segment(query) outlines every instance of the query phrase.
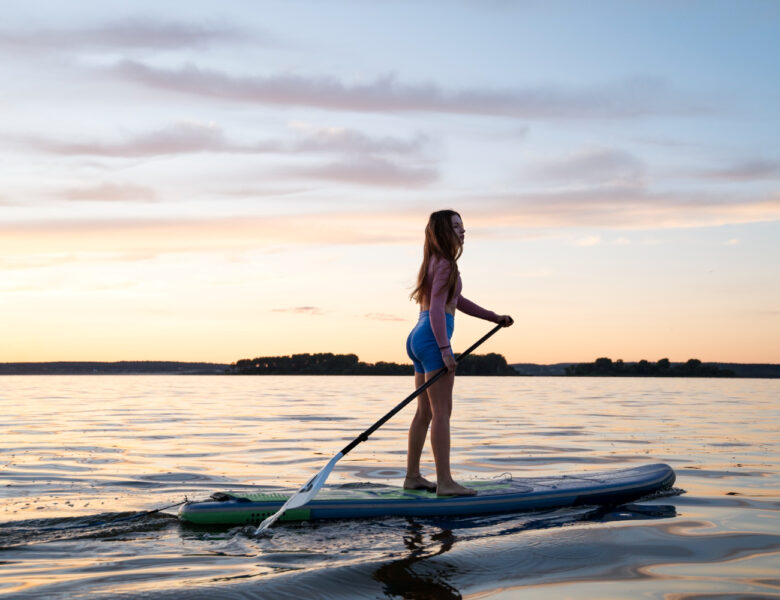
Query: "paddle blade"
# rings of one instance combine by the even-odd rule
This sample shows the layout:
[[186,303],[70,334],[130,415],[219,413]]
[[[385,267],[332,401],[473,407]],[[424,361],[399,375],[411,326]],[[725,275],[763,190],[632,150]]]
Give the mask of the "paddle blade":
[[344,454],[340,452],[330,460],[321,471],[315,475],[284,503],[278,511],[264,520],[255,532],[260,533],[270,527],[286,510],[296,508],[304,505],[314,498],[318,492],[322,487],[336,464]]

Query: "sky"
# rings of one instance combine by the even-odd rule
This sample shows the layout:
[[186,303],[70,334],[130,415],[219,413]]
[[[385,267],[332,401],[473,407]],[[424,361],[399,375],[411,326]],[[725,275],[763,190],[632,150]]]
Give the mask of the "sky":
[[[5,0],[0,36],[0,361],[161,360],[232,362],[244,358],[308,352],[356,353],[361,360],[407,362],[405,340],[419,309],[409,298],[422,257],[423,231],[430,212],[449,207],[461,213],[467,234],[460,266],[466,298],[515,320],[479,350],[502,353],[510,363],[551,363],[611,359],[780,363],[780,75],[780,2],[759,0],[473,1],[197,1],[137,2]],[[454,350],[464,349],[492,326],[461,313],[456,319]]]

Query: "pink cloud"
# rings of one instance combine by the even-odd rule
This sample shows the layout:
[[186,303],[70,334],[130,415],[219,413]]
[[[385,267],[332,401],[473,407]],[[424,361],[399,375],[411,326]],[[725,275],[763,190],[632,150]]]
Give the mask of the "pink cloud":
[[696,175],[708,178],[726,181],[750,181],[772,179],[780,179],[780,161],[775,160],[757,159],[752,159],[719,169],[713,169],[697,172]]
[[382,158],[365,156],[358,159],[340,161],[318,166],[303,168],[294,168],[287,171],[292,176],[373,186],[410,188],[427,186],[438,179],[438,171],[432,168],[399,164]]
[[251,39],[255,42],[277,43],[272,36],[262,33],[250,35],[236,27],[218,22],[189,23],[170,20],[163,21],[142,17],[129,17],[108,23],[75,29],[35,29],[27,31],[0,31],[0,48],[22,52],[51,51],[61,53],[65,51],[125,49],[154,49],[158,50],[205,47],[214,43],[234,43]]
[[150,87],[193,96],[214,97],[241,102],[290,106],[311,106],[331,110],[371,112],[429,112],[484,115],[523,118],[628,118],[661,114],[695,114],[706,110],[671,90],[662,80],[633,78],[613,83],[573,89],[552,85],[512,89],[479,89],[447,90],[433,83],[410,84],[401,82],[393,75],[380,76],[367,83],[347,84],[335,77],[323,76],[315,77],[296,75],[237,76],[191,64],[175,69],[155,67],[134,60],[123,60],[111,69],[118,77]]
[[412,155],[421,151],[429,142],[428,136],[419,133],[409,139],[405,139],[393,136],[370,136],[352,129],[336,128],[319,128],[309,132],[301,139],[292,145],[296,152],[341,152],[351,154],[379,154]]
[[585,184],[603,184],[617,186],[639,186],[643,183],[646,167],[642,161],[630,153],[622,150],[609,148],[590,148],[556,160],[543,162],[530,166],[523,175],[554,182],[563,185],[572,183]]
[[[0,252],[29,252],[30,240],[35,240],[40,252],[76,253],[81,252],[150,253],[252,250],[280,245],[362,244],[420,244],[422,228],[430,210],[443,206],[427,200],[422,204],[373,210],[356,208],[337,212],[266,217],[240,216],[224,218],[47,219],[20,222],[0,221]],[[635,188],[614,188],[549,194],[517,194],[450,197],[446,204],[460,211],[466,223],[467,239],[486,238],[520,239],[534,235],[534,231],[595,227],[622,230],[712,227],[729,224],[773,221],[780,218],[780,195],[735,199],[732,195],[651,193]]]
[[215,125],[189,122],[180,122],[160,129],[128,136],[124,139],[113,141],[64,141],[22,136],[16,138],[20,143],[37,150],[59,155],[89,155],[109,157],[138,157],[206,152],[221,153],[239,153],[316,154],[323,153],[353,155],[416,155],[428,144],[428,138],[420,133],[408,138],[392,136],[374,136],[352,129],[330,128],[319,128],[297,134],[288,139],[268,139],[247,143],[240,143],[228,138],[220,127]]
[[136,157],[205,152],[277,152],[283,149],[282,143],[271,141],[249,145],[242,145],[228,140],[221,129],[216,126],[184,122],[146,133],[132,136],[124,140],[109,142],[95,141],[67,142],[35,138],[21,138],[22,142],[36,149],[60,155],[93,155],[111,157]]
[[116,184],[102,183],[93,187],[76,188],[63,191],[59,195],[67,200],[82,201],[125,202],[152,202],[157,201],[157,196],[154,190],[148,187],[129,184]]
[[274,312],[289,312],[297,314],[304,314],[318,316],[324,314],[320,308],[312,306],[301,306],[299,307],[270,309]]
[[373,320],[386,321],[399,322],[403,322],[409,320],[391,314],[383,313],[368,313],[363,316],[368,319]]

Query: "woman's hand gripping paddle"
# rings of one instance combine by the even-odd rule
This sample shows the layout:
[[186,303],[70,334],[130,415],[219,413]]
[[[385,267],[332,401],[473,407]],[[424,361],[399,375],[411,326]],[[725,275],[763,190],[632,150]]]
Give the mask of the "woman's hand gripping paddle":
[[[421,394],[448,371],[445,366],[431,378],[369,428],[356,438],[329,461],[322,470],[315,475],[284,503],[278,511],[264,520],[255,532],[261,533],[270,527],[275,521],[279,519],[286,510],[293,509],[304,505],[314,498],[324,484],[337,462],[345,455],[360,443],[367,440],[369,436],[414,399]],[[461,360],[504,326],[501,322],[457,357],[457,361]]]

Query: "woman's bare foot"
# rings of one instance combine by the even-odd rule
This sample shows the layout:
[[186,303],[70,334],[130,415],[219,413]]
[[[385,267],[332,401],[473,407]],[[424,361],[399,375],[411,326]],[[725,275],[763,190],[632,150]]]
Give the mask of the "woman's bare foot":
[[436,491],[437,487],[435,483],[429,481],[420,475],[413,477],[407,476],[404,481],[403,488],[409,490],[423,490],[432,492]]
[[467,488],[453,481],[446,485],[440,483],[437,487],[437,496],[473,496],[477,495],[477,490],[471,488]]

